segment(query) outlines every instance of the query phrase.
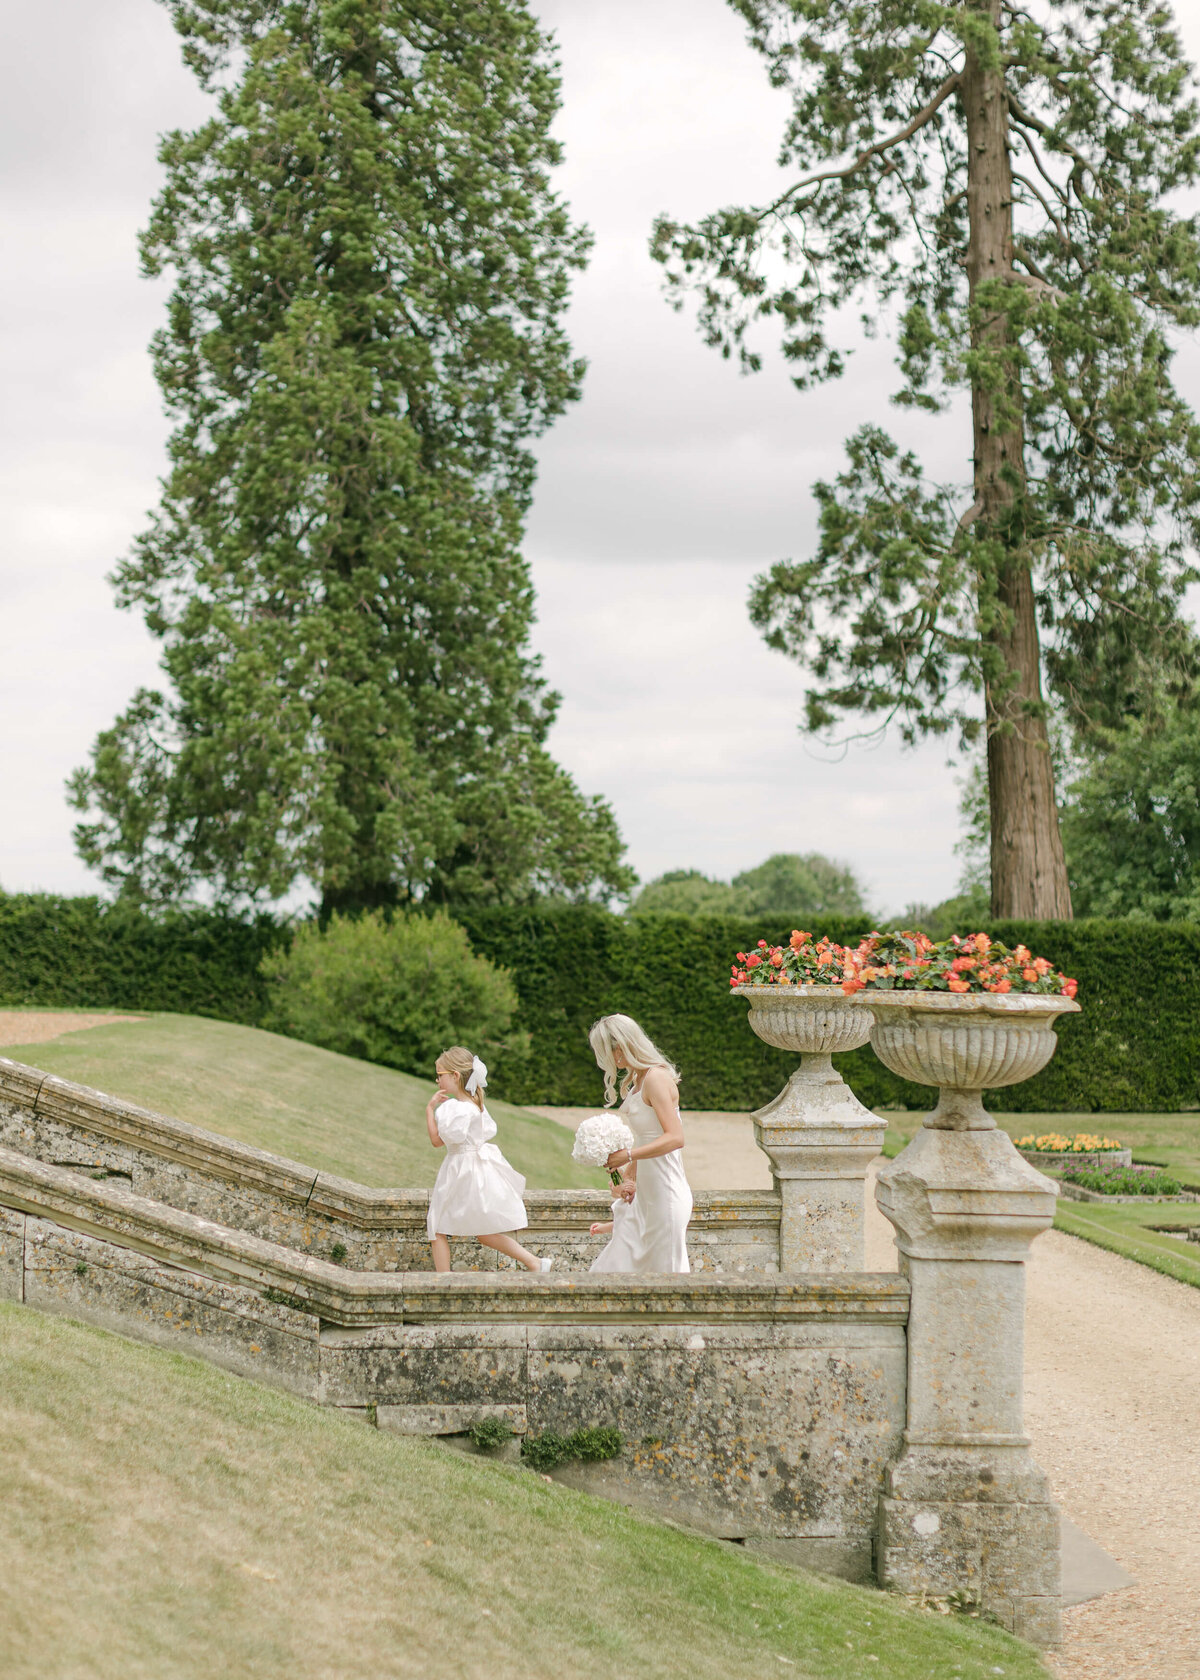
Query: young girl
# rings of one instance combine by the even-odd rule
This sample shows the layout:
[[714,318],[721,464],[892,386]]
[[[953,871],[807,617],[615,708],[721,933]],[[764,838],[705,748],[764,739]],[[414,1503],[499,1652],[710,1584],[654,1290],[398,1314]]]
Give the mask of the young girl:
[[484,1106],[482,1093],[487,1081],[487,1067],[468,1050],[456,1045],[442,1053],[435,1065],[438,1089],[427,1106],[426,1117],[430,1141],[435,1148],[445,1147],[448,1153],[437,1174],[429,1206],[427,1228],[436,1272],[448,1272],[451,1267],[449,1236],[470,1236],[515,1260],[529,1271],[550,1271],[552,1259],[538,1259],[507,1233],[529,1225],[522,1197],[526,1180],[509,1165],[492,1140],[498,1129]]

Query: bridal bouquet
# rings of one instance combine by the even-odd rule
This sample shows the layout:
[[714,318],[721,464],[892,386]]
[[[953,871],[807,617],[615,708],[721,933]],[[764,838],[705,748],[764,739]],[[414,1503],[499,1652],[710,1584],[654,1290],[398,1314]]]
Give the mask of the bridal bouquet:
[[[592,1116],[582,1121],[576,1132],[572,1158],[585,1164],[605,1168],[609,1157],[615,1151],[633,1148],[635,1141],[632,1131],[616,1114],[604,1113]],[[609,1169],[609,1176],[614,1186],[621,1182],[620,1173]]]

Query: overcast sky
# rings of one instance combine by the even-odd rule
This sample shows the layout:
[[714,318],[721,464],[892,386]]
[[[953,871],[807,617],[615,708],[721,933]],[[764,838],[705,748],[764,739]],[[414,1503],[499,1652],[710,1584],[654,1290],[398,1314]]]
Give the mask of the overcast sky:
[[[958,875],[956,775],[938,744],[903,752],[895,741],[830,753],[799,734],[803,676],[751,630],[744,605],[752,577],[777,558],[807,553],[814,529],[811,481],[839,469],[843,438],[874,417],[915,443],[934,476],[961,477],[970,441],[958,420],[928,421],[887,408],[894,377],[887,344],[861,345],[841,383],[800,397],[778,365],[747,379],[701,343],[692,318],[669,311],[646,246],[651,220],[662,209],[685,218],[771,190],[783,110],[724,0],[543,0],[538,9],[559,35],[564,75],[562,190],[597,237],[591,267],[577,283],[569,330],[590,365],[583,399],[540,445],[541,472],[527,543],[540,603],[535,642],[563,702],[551,747],[587,791],[610,797],[641,876],[688,865],[725,877],[777,850],[822,850],[853,863],[880,911],[948,895]],[[153,0],[0,0],[10,68],[0,120],[0,208],[7,234],[0,288],[2,591],[5,631],[0,671],[0,885],[7,890],[95,891],[73,850],[62,782],[138,686],[156,681],[156,652],[139,619],[115,610],[105,577],[143,523],[164,466],[165,424],[145,347],[162,314],[167,284],[140,279],[135,239],[162,174],[154,156],[160,131],[201,121],[208,104],[182,65],[166,11]],[[1200,356],[1190,351],[1180,373],[1194,403],[1200,402]],[[1193,57],[1200,48],[1200,19],[1184,23]],[[43,71],[53,41],[53,97]]]

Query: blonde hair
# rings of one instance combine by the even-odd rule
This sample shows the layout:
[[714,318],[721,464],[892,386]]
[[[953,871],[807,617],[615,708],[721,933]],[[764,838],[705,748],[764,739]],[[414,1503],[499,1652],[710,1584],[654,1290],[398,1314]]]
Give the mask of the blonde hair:
[[465,1088],[466,1079],[472,1074],[475,1057],[471,1051],[461,1046],[451,1046],[440,1054],[435,1063],[435,1068],[439,1071],[449,1071],[457,1077],[466,1100],[473,1101],[481,1111],[484,1106],[482,1091],[477,1089],[474,1093],[467,1092]]
[[621,1098],[625,1097],[639,1076],[656,1067],[663,1067],[677,1083],[680,1078],[679,1073],[655,1046],[640,1026],[625,1014],[611,1014],[598,1020],[589,1032],[589,1042],[598,1065],[604,1073],[605,1106],[611,1105],[616,1099],[616,1083],[618,1070],[613,1051],[619,1049],[626,1063],[625,1075],[620,1088]]

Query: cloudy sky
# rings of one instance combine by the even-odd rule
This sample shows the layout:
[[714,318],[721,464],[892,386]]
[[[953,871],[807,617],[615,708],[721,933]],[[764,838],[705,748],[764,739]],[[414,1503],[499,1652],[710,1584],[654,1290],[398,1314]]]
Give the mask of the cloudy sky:
[[[591,267],[578,283],[569,326],[590,367],[583,400],[540,445],[541,473],[527,544],[541,606],[535,642],[564,701],[551,746],[585,789],[611,798],[641,876],[684,865],[725,877],[777,850],[822,850],[854,864],[879,910],[946,896],[958,877],[956,773],[937,744],[907,752],[891,741],[830,752],[800,735],[802,674],[764,647],[746,619],[745,600],[753,576],[777,558],[806,553],[814,529],[811,481],[838,469],[843,438],[872,416],[903,430],[936,475],[961,476],[968,442],[958,418],[928,422],[887,410],[893,376],[886,344],[859,347],[841,384],[799,397],[778,365],[747,380],[701,344],[692,319],[668,310],[646,248],[650,222],[661,209],[686,218],[770,191],[782,111],[725,0],[542,0],[538,9],[559,34],[564,76],[562,189],[597,237]],[[155,681],[155,651],[138,618],[115,611],[106,577],[154,503],[167,434],[145,347],[162,314],[167,286],[139,278],[135,238],[160,179],[156,135],[203,119],[207,103],[182,65],[165,9],[153,0],[1,0],[10,70],[0,122],[0,208],[8,234],[0,288],[0,353],[5,393],[0,471],[4,653],[0,663],[0,885],[7,890],[94,891],[73,850],[62,781],[137,686]],[[1183,384],[1200,402],[1200,357],[1188,353]],[[41,71],[48,39],[54,42],[53,99]],[[1200,18],[1185,25],[1193,57],[1200,51]]]

